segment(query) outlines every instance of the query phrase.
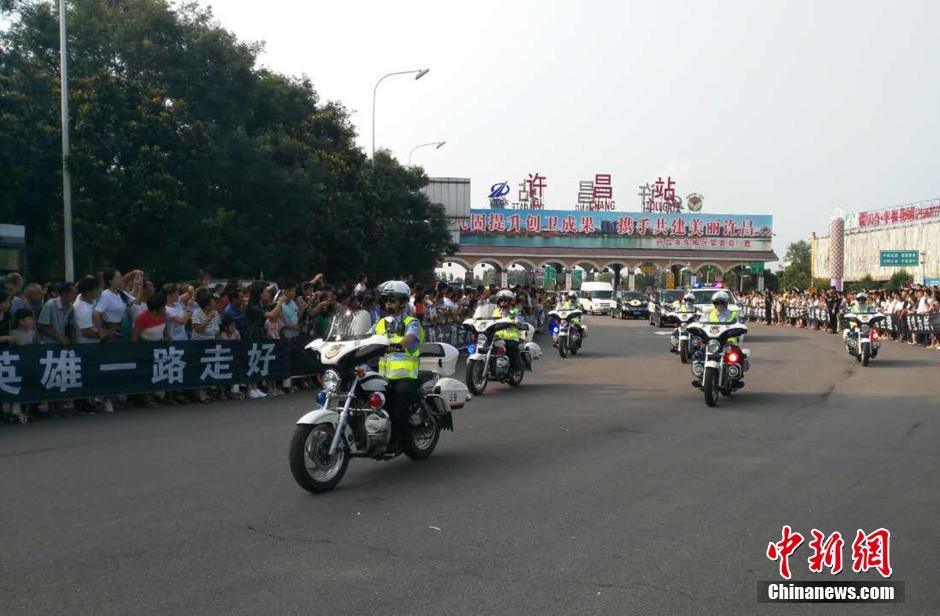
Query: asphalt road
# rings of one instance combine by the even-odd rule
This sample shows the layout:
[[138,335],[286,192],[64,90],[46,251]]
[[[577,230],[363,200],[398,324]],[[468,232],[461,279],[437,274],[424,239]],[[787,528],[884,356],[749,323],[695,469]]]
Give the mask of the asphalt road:
[[[355,460],[337,491],[314,497],[295,486],[286,461],[294,420],[314,401],[310,392],[260,401],[130,411],[0,428],[0,614],[474,614],[924,614],[940,612],[937,550],[940,545],[940,353],[888,343],[871,368],[862,368],[845,354],[837,337],[794,329],[754,326],[747,344],[755,359],[744,390],[714,410],[706,407],[685,366],[667,351],[668,340],[646,324],[593,317],[583,354],[564,360],[548,352],[518,391],[495,385],[467,405],[428,462]],[[891,605],[768,605],[756,603],[758,580],[778,580],[777,565],[764,556],[769,542],[779,540],[784,523],[808,537],[813,527],[846,537],[844,580],[879,580],[878,573],[851,574],[851,545],[856,529],[890,529],[893,580],[906,582],[907,603]],[[809,574],[806,543],[790,561],[796,579],[826,580],[832,576]]]

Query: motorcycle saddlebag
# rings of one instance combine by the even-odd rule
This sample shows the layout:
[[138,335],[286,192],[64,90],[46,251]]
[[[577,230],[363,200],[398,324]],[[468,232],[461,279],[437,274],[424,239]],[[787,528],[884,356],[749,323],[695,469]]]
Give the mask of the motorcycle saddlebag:
[[541,358],[543,352],[541,348],[537,343],[533,342],[525,343],[524,350],[529,352],[534,360]]
[[469,392],[464,383],[452,378],[441,378],[437,383],[434,389],[434,393],[441,395],[447,402],[452,410],[462,408],[465,404],[470,396]]
[[420,353],[420,370],[425,371],[431,371],[439,374],[443,376],[450,376],[454,374],[459,354],[458,350],[454,347],[445,343],[425,343],[421,346]]

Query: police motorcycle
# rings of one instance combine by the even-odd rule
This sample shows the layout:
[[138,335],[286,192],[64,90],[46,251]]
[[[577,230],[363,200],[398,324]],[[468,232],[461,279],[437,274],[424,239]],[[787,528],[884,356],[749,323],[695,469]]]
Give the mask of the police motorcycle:
[[[871,359],[876,357],[880,348],[880,339],[877,326],[887,318],[882,312],[866,312],[849,312],[843,315],[843,320],[848,326],[844,332],[844,340],[847,352],[864,366],[868,366]],[[867,298],[864,294],[859,294],[858,299]],[[865,310],[864,304],[860,309]]]
[[[473,317],[465,320],[462,325],[469,331],[471,342],[467,348],[469,355],[467,360],[465,381],[468,389],[474,395],[482,395],[490,381],[502,382],[514,387],[520,387],[526,370],[532,371],[532,361],[542,357],[541,347],[532,340],[536,330],[531,324],[519,321],[513,316],[493,317],[493,304],[483,303],[477,309]],[[507,349],[507,341],[497,336],[500,331],[512,330],[520,332],[519,343],[520,365],[513,368]]]
[[671,352],[679,355],[681,363],[686,364],[690,361],[692,355],[690,343],[691,337],[688,330],[689,325],[700,319],[700,315],[694,308],[695,296],[691,294],[687,294],[684,298],[686,310],[676,310],[675,315],[679,323],[678,327],[673,332],[670,340],[671,344]]
[[583,340],[587,335],[587,326],[581,324],[580,320],[583,316],[583,312],[579,308],[568,309],[562,306],[549,312],[550,330],[553,336],[554,342],[558,349],[560,358],[565,358],[569,354],[576,355],[582,346]]
[[694,351],[692,364],[693,386],[703,391],[706,404],[710,407],[718,406],[719,394],[729,397],[737,390],[744,386],[743,375],[749,368],[750,351],[739,346],[741,339],[749,330],[745,324],[736,320],[721,322],[713,322],[707,312],[687,327]]
[[386,335],[335,333],[326,338],[314,340],[306,346],[305,352],[323,365],[322,389],[317,396],[318,408],[299,418],[290,446],[289,459],[291,473],[299,486],[314,494],[332,490],[344,476],[351,457],[388,460],[403,454],[414,460],[428,459],[436,447],[442,430],[454,430],[453,411],[463,407],[472,398],[463,383],[451,377],[456,367],[458,352],[453,346],[441,343],[426,343],[421,346],[418,373],[419,394],[410,416],[411,436],[398,443],[391,443],[391,420],[386,408],[386,393],[391,387],[391,382],[371,367],[394,346]]

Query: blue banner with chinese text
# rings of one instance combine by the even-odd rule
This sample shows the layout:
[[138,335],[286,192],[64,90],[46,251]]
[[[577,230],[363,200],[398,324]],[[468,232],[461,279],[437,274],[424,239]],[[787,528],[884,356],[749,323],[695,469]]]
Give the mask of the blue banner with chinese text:
[[76,398],[247,383],[268,379],[284,379],[290,377],[292,346],[289,341],[261,340],[257,341],[189,341],[166,343],[117,343],[7,347],[0,351],[0,402],[23,402],[64,398]]

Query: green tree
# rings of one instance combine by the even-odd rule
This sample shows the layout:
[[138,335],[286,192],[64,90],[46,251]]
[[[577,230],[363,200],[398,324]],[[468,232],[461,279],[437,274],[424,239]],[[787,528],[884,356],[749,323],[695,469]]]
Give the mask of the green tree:
[[[365,270],[378,278],[400,272],[430,277],[438,255],[451,249],[444,213],[417,191],[429,181],[419,168],[405,169],[384,152],[370,162],[355,143],[356,133],[342,104],[321,102],[309,80],[290,78],[256,66],[260,45],[243,42],[214,22],[211,13],[192,2],[172,6],[165,0],[72,0],[69,4],[69,49],[74,233],[78,274],[109,266],[143,268],[156,279],[186,279],[202,267],[219,276],[302,276],[318,270],[340,278]],[[46,0],[5,1],[9,25],[0,40],[0,208],[0,221],[26,225],[31,278],[58,277],[63,269],[59,111],[58,28],[55,3]]]
[[779,275],[779,284],[781,288],[788,289],[794,288],[803,289],[809,288],[813,282],[811,271],[811,253],[809,244],[802,240],[789,245],[784,261],[785,265]]
[[850,285],[852,291],[872,290],[881,288],[885,285],[883,282],[874,280],[871,276],[866,274],[865,276]]
[[779,289],[779,279],[776,273],[768,269],[764,269],[764,284],[765,288],[775,292]]
[[895,290],[908,286],[913,282],[913,275],[909,273],[906,269],[902,269],[895,272],[891,277],[888,283],[887,288]]

